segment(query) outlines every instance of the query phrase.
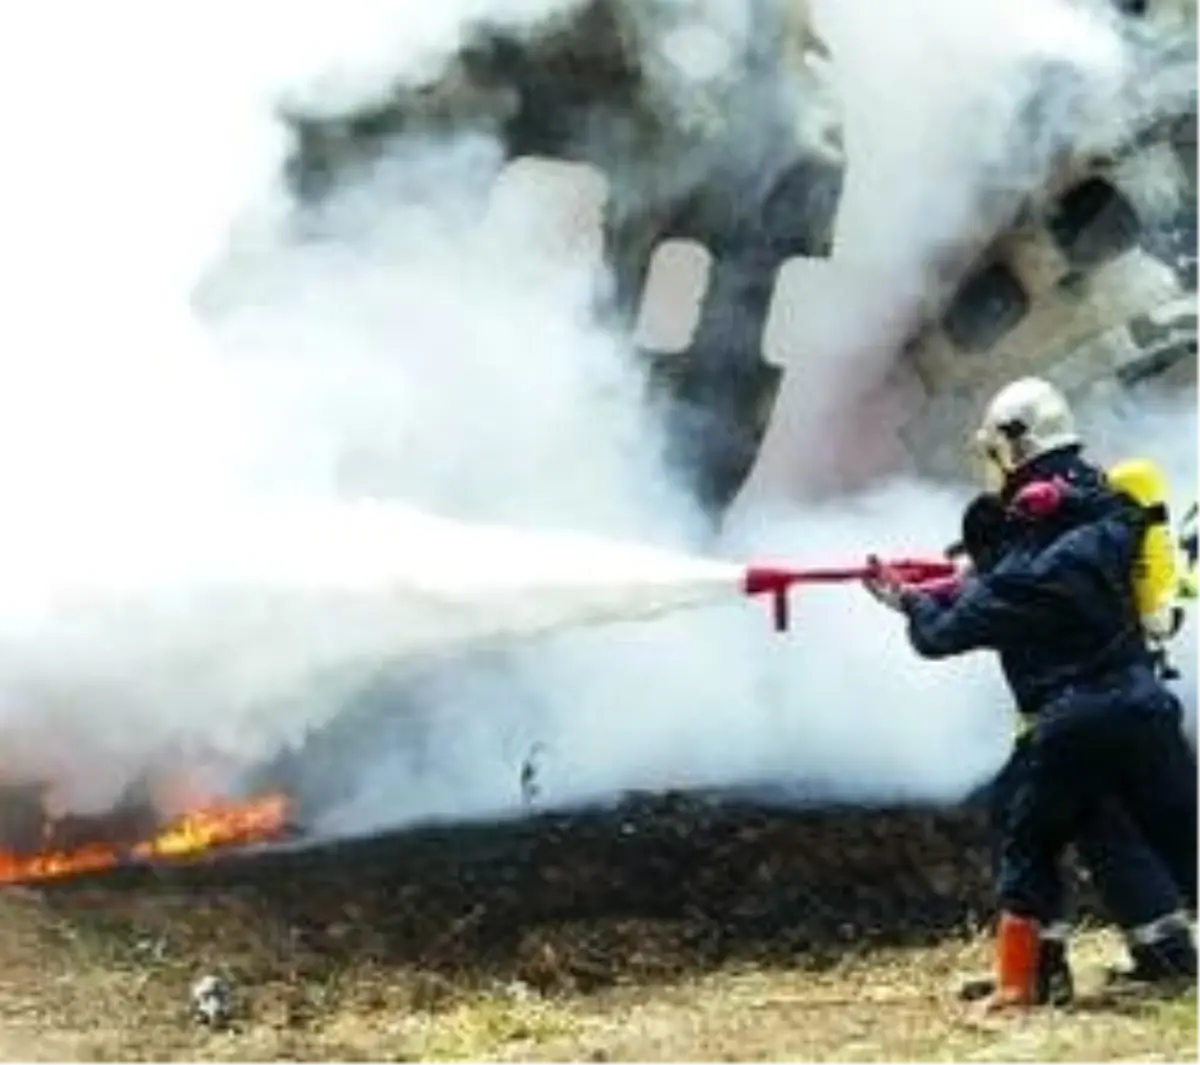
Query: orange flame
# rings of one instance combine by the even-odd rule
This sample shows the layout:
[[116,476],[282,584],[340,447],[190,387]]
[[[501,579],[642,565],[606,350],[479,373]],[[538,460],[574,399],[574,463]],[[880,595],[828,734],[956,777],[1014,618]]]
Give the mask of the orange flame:
[[135,847],[132,852],[138,858],[178,857],[218,847],[264,841],[278,836],[285,827],[288,807],[286,796],[269,795],[249,802],[219,802],[184,814],[169,825],[153,839]]
[[245,801],[216,801],[189,811],[172,820],[152,838],[128,848],[96,842],[71,851],[55,851],[26,855],[0,850],[0,883],[27,882],[59,878],[111,868],[127,862],[184,857],[213,849],[278,839],[287,827],[288,801],[285,795],[270,794]]

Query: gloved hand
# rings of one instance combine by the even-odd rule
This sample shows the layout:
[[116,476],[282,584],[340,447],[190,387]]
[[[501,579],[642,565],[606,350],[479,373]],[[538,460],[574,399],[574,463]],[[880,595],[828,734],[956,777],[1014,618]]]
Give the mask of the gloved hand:
[[868,560],[869,565],[873,571],[873,575],[864,579],[863,584],[866,590],[880,603],[895,611],[902,611],[906,588],[891,569],[881,564],[877,557],[871,556]]

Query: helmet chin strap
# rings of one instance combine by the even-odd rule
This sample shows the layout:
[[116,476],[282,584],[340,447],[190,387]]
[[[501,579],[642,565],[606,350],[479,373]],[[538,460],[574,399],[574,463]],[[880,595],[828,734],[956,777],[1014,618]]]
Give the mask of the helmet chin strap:
[[1006,483],[1017,467],[1007,461],[1001,449],[994,444],[988,443],[983,449],[985,487],[990,491],[998,493],[1003,489]]
[[1002,491],[1009,475],[1001,464],[989,457],[985,462],[984,475],[984,485],[987,490],[997,494]]

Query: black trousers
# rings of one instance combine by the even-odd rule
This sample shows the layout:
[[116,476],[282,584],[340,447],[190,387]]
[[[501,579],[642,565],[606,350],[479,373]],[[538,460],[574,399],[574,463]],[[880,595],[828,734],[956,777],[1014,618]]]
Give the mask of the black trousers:
[[[1120,905],[1137,925],[1162,913],[1141,917],[1141,889],[1131,886],[1158,864],[1189,908],[1197,904],[1197,769],[1195,755],[1182,733],[1179,701],[1159,686],[1148,698],[1130,699],[1130,693],[1114,691],[1066,699],[1040,718],[1029,736],[1003,806],[999,879],[1000,904],[1005,910],[1049,924],[1060,918],[1063,908],[1062,855],[1070,843],[1089,837],[1094,845],[1099,836],[1107,839],[1105,869],[1112,871],[1131,859],[1122,876]],[[1119,810],[1150,853],[1141,855],[1124,836],[1123,858],[1113,856],[1111,831],[1117,831]],[[1156,890],[1165,899],[1161,879]]]
[[[1089,875],[1107,917],[1123,930],[1134,930],[1182,910],[1185,904],[1168,869],[1144,840],[1132,819],[1116,799],[1106,796],[1091,815],[1084,817],[1073,843],[1080,862]],[[1007,814],[1015,794],[1027,776],[1032,736],[1022,736],[990,788],[989,802],[995,876],[1001,878]],[[1068,919],[1068,902],[1059,883],[1059,896],[1045,899],[1043,922],[1050,924]]]

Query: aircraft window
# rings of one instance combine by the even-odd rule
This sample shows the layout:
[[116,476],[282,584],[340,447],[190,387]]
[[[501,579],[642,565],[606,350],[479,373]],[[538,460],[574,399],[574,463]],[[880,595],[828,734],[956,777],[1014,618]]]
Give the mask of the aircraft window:
[[768,195],[762,207],[761,224],[770,247],[783,258],[799,255],[809,257],[829,255],[832,231],[842,186],[842,173],[840,168],[806,160],[795,165],[783,173]]
[[1073,267],[1095,267],[1129,250],[1137,244],[1140,227],[1139,219],[1131,204],[1110,183],[1094,177],[1082,183],[1061,197],[1048,223],[1050,232],[1065,254]]
[[653,252],[647,272],[633,338],[640,349],[662,353],[680,353],[690,348],[697,332],[703,312],[713,266],[713,257],[704,245],[694,240],[668,239],[659,244]]
[[942,319],[942,325],[952,343],[962,351],[984,351],[996,343],[1025,316],[1029,308],[1029,298],[1019,280],[1004,263],[993,262],[971,276],[962,284]]

